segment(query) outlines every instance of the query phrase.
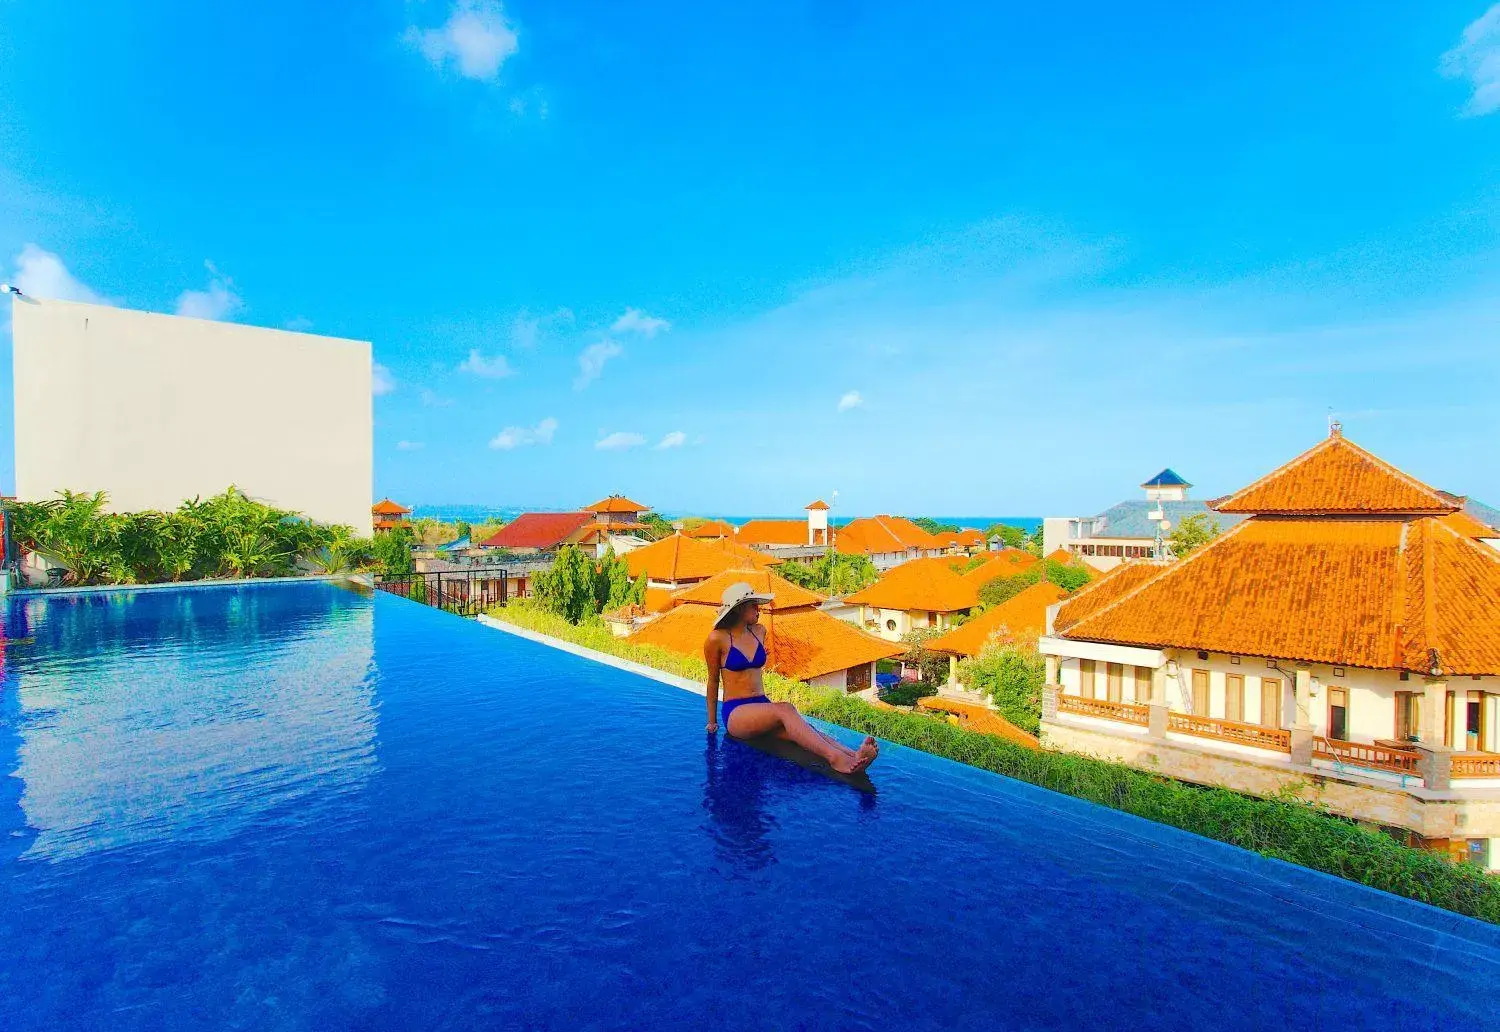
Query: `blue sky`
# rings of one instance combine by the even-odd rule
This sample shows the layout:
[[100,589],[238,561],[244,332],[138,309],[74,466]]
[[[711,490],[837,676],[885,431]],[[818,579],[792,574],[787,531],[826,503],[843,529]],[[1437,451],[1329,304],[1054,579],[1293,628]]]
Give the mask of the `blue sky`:
[[[1056,514],[1099,511],[1169,464],[1210,495],[1235,489],[1318,441],[1332,408],[1351,438],[1441,487],[1500,503],[1500,5],[1239,4],[903,5],[832,0],[746,5],[489,2],[256,3],[202,5],[189,19],[178,4],[0,3],[0,275],[34,291],[371,340],[383,374],[375,408],[377,491],[410,502],[572,507],[617,490],[669,511],[786,512],[837,489],[843,512]],[[11,480],[9,440],[0,445],[0,482]]]

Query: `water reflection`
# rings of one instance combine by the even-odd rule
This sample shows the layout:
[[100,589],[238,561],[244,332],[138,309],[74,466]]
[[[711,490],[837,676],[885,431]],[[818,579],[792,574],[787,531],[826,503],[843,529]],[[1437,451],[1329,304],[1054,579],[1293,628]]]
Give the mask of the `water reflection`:
[[4,721],[13,738],[0,758],[21,784],[20,803],[31,840],[24,856],[57,859],[128,844],[183,838],[221,840],[293,799],[304,812],[362,784],[375,771],[373,608],[349,593],[258,587],[28,599],[8,606],[4,636],[18,644],[7,649],[3,681]]
[[751,872],[763,869],[777,862],[769,836],[777,827],[776,818],[764,808],[771,772],[770,764],[779,762],[740,743],[709,734],[705,750],[706,775],[704,784],[703,805],[711,819],[710,828],[719,857],[737,871]]

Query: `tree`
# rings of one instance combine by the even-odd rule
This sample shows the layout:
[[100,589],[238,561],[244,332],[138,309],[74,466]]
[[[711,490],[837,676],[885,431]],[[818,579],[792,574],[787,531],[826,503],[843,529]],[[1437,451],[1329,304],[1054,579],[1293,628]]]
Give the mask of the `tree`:
[[990,526],[985,532],[986,539],[998,537],[1005,548],[1024,548],[1028,541],[1028,535],[1023,528],[1003,523],[997,523]]
[[988,608],[1001,604],[1042,579],[1044,571],[1039,564],[1017,574],[994,578],[981,586],[978,593],[981,604]]
[[1071,594],[1088,583],[1093,579],[1093,575],[1087,566],[1080,562],[1063,562],[1053,559],[1043,559],[1039,565],[1042,570],[1042,577]]
[[569,545],[561,549],[550,567],[534,576],[534,594],[540,606],[576,625],[606,610],[629,604],[639,604],[644,601],[646,583],[644,576],[631,582],[626,562],[610,550],[597,562],[575,546]]
[[644,513],[639,516],[639,523],[644,532],[640,535],[651,540],[659,540],[672,535],[676,531],[670,521],[655,513]]
[[1212,519],[1205,513],[1197,513],[1183,518],[1167,539],[1172,554],[1179,559],[1185,558],[1194,551],[1216,538],[1222,532],[1217,519]]
[[961,662],[958,674],[960,681],[968,688],[979,691],[991,698],[1002,715],[1013,724],[1031,734],[1039,732],[1042,690],[1045,680],[1045,660],[1031,644],[1006,643],[987,647],[978,657]]
[[877,580],[879,575],[871,560],[867,556],[829,552],[812,562],[788,561],[776,567],[776,574],[799,586],[828,595],[842,596],[854,593]]
[[397,528],[377,534],[371,544],[370,550],[374,563],[379,571],[390,576],[403,576],[412,574],[415,569],[411,554],[414,536],[408,527]]
[[918,681],[934,690],[948,680],[949,658],[945,653],[931,651],[927,646],[929,641],[945,632],[936,628],[914,628],[902,637],[901,642],[907,646],[907,652],[902,658],[903,665],[917,669]]
[[930,517],[915,517],[911,521],[929,534],[952,533],[958,532],[960,528],[956,525],[941,523]]
[[594,613],[606,612],[630,604],[638,605],[644,603],[646,583],[644,576],[632,581],[629,575],[628,565],[624,559],[615,555],[612,548],[607,548],[605,554],[598,564],[595,583]]

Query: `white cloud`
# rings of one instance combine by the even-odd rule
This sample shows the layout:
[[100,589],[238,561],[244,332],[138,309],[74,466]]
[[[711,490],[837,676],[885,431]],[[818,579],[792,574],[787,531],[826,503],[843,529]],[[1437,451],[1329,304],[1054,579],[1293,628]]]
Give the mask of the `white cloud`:
[[412,44],[438,69],[451,63],[462,77],[491,82],[496,80],[505,61],[518,52],[519,43],[516,29],[508,20],[502,3],[497,0],[456,0],[444,25],[433,29],[408,28],[405,39]]
[[542,420],[534,427],[507,426],[488,443],[490,448],[500,450],[510,450],[518,447],[551,443],[559,424],[555,418],[549,417]]
[[864,400],[859,391],[851,390],[842,395],[837,404],[837,411],[841,413],[863,405]]
[[609,360],[622,354],[623,350],[622,346],[613,340],[607,339],[588,345],[580,355],[578,361],[580,371],[574,382],[575,389],[582,389],[601,375],[606,364]]
[[533,348],[544,338],[562,328],[573,324],[575,317],[570,308],[562,307],[538,317],[523,311],[512,323],[510,335],[513,346],[521,348]]
[[45,250],[33,243],[26,243],[16,258],[13,285],[25,295],[39,298],[97,303],[105,301],[102,297],[71,274],[58,255]]
[[459,371],[483,378],[499,379],[514,375],[515,371],[503,355],[497,355],[492,358],[487,358],[475,347],[470,350],[468,357],[457,367]]
[[659,443],[655,446],[655,450],[663,450],[681,447],[687,442],[687,435],[681,431],[673,431],[666,434]]
[[1441,60],[1441,71],[1445,77],[1469,80],[1474,90],[1465,109],[1465,114],[1479,116],[1500,110],[1500,4],[1496,4],[1464,29],[1460,43],[1444,54]]
[[453,399],[440,396],[435,392],[428,388],[423,387],[419,392],[419,399],[424,406],[431,407],[450,407],[455,404]]
[[372,394],[377,396],[389,394],[396,389],[397,383],[389,369],[380,363],[373,363],[372,368],[371,382],[372,388]]
[[657,334],[671,330],[671,324],[668,320],[651,316],[636,308],[627,308],[611,327],[614,333],[636,333],[648,339],[654,338]]
[[624,450],[642,446],[645,442],[644,436],[638,433],[628,432],[615,432],[605,436],[596,442],[595,448],[599,450]]
[[229,277],[222,275],[212,262],[205,260],[204,265],[210,274],[210,282],[206,290],[188,290],[179,295],[176,306],[176,315],[217,321],[230,319],[245,308],[244,300],[233,290],[233,282]]
[[425,446],[423,442],[415,442],[406,440],[402,440],[397,443],[397,449],[403,451],[413,451],[422,449]]

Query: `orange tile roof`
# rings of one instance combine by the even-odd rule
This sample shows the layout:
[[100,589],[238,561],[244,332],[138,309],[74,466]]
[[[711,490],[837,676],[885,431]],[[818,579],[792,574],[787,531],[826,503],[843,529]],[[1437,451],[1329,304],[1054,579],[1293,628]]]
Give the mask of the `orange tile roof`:
[[775,611],[812,607],[826,601],[826,596],[801,587],[767,570],[740,569],[727,570],[700,583],[676,592],[674,598],[677,603],[694,603],[719,607],[724,590],[738,582],[748,583],[757,592],[773,595],[773,601],[765,608]]
[[585,511],[593,513],[636,513],[649,511],[649,507],[642,505],[622,496],[612,495],[585,507]]
[[674,607],[675,603],[674,592],[669,589],[649,587],[645,591],[644,608],[647,613],[663,613]]
[[946,612],[965,610],[978,604],[978,584],[968,582],[941,561],[929,560],[910,561],[894,567],[873,584],[846,597],[846,603],[895,610]]
[[372,514],[385,515],[404,515],[409,514],[411,510],[393,501],[387,497],[372,506]]
[[831,509],[829,505],[821,500],[816,500],[805,507],[807,510],[826,510]]
[[749,521],[739,527],[736,540],[745,545],[806,545],[808,541],[808,524],[806,520],[779,519],[759,519]]
[[1067,563],[1075,561],[1075,557],[1066,548],[1060,547],[1045,557],[1046,559],[1058,562]]
[[1443,523],[1464,537],[1473,538],[1492,538],[1500,536],[1500,532],[1490,527],[1466,511],[1458,511],[1440,518]]
[[1005,602],[988,610],[956,628],[928,641],[926,648],[972,657],[976,656],[993,640],[1011,640],[1037,637],[1046,630],[1046,608],[1064,599],[1066,592],[1050,582],[1042,581],[1028,587]]
[[957,533],[957,539],[959,544],[964,547],[973,547],[982,546],[985,542],[985,538],[983,532],[979,530],[970,528],[962,528]]
[[691,529],[682,531],[685,535],[695,538],[716,538],[733,537],[736,529],[730,524],[722,520],[711,519],[695,526]]
[[840,552],[867,555],[905,551],[910,548],[933,549],[942,547],[935,537],[907,518],[887,515],[858,518],[835,530],[835,549]]
[[1054,633],[1062,633],[1090,615],[1111,604],[1160,573],[1166,568],[1164,564],[1147,561],[1122,563],[1098,576],[1070,597],[1058,612],[1054,621]]
[[1065,631],[1069,638],[1260,656],[1320,663],[1459,675],[1500,673],[1500,553],[1455,531],[1439,519],[1281,519],[1261,517],[1244,522],[1184,560],[1158,568],[1156,574],[1073,624]]
[[969,729],[1002,737],[1024,747],[1035,750],[1040,749],[1040,743],[1036,737],[1017,727],[998,713],[981,704],[937,696],[930,696],[917,699],[918,708],[933,711],[951,713],[960,717],[962,724]]
[[[761,619],[766,630],[769,669],[785,676],[803,680],[893,657],[906,651],[904,646],[881,639],[816,609],[801,609],[783,613],[771,613]],[[653,645],[689,655],[700,655],[714,620],[717,608],[707,605],[688,604],[679,606],[643,627],[629,638],[634,642]]]
[[651,580],[668,582],[695,581],[705,579],[725,570],[751,564],[760,568],[771,563],[769,559],[728,541],[700,541],[677,533],[650,544],[633,550],[623,555],[631,577],[647,576]]
[[730,538],[721,539],[702,539],[700,543],[729,556],[736,561],[736,565],[742,568],[761,569],[770,569],[780,564],[782,560]]
[[963,574],[964,579],[972,584],[976,590],[988,582],[997,578],[1013,576],[1024,572],[1037,564],[1039,560],[1028,552],[1019,549],[1007,548],[988,554],[987,562]]
[[1453,497],[1420,482],[1344,438],[1336,428],[1329,437],[1301,455],[1234,494],[1210,503],[1213,510],[1228,513],[1302,514],[1449,514],[1461,507]]

